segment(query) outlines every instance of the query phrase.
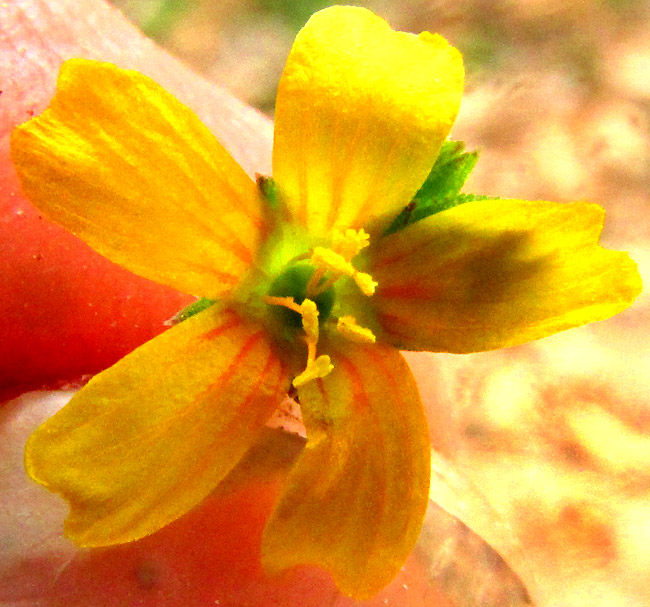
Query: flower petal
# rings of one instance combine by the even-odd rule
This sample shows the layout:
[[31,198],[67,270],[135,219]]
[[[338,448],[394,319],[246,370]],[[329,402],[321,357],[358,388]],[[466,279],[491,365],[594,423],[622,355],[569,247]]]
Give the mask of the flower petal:
[[331,7],[315,14],[297,36],[280,82],[276,106],[273,163],[274,176],[293,216],[316,234],[326,235],[331,228],[362,227],[375,216],[395,214],[407,204],[426,178],[458,112],[463,84],[462,56],[440,36],[423,33],[419,36],[393,31],[386,22],[364,9],[355,7]]
[[287,371],[275,354],[262,328],[245,320],[230,310],[220,311],[215,306],[166,331],[90,381],[67,406],[33,433],[26,448],[26,467],[31,477],[70,501],[71,510],[65,526],[66,535],[80,545],[93,546],[128,542],[152,533],[181,516],[208,495],[256,441],[270,415],[285,396],[288,385]]
[[311,381],[298,390],[309,441],[289,477],[285,491],[265,529],[262,546],[263,564],[271,574],[299,564],[314,564],[329,570],[341,591],[357,599],[369,598],[390,582],[400,569],[418,537],[428,500],[430,447],[426,421],[415,383],[406,362],[397,351],[387,347],[347,344],[346,350],[330,352],[335,363],[333,371],[324,379]]
[[194,114],[160,86],[138,72],[120,69],[107,63],[75,59],[62,64],[57,92],[47,111],[17,128],[12,135],[12,157],[26,195],[44,214],[78,236],[104,256],[142,276],[195,295],[215,297],[231,290],[252,263],[265,227],[257,187]]
[[372,301],[388,341],[399,348],[464,353],[507,347],[548,336],[560,331],[610,317],[628,307],[643,288],[636,266],[626,253],[604,249],[597,244],[604,220],[604,210],[597,205],[582,203],[567,204],[513,200],[471,202],[429,217],[381,240],[369,253],[372,259],[370,271],[379,284]]

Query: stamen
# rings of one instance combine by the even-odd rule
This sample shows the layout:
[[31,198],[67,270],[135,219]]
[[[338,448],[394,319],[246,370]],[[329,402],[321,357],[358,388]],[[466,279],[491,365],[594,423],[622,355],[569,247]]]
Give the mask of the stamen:
[[[372,296],[378,284],[369,274],[358,271],[350,262],[361,250],[369,245],[369,235],[363,230],[348,229],[344,232],[335,232],[332,238],[332,248],[316,247],[309,253],[300,254],[291,263],[309,259],[314,268],[310,277],[305,276],[302,289],[295,288],[296,279],[290,273],[291,268],[281,275],[272,286],[272,292],[294,294],[301,299],[305,297],[301,304],[297,304],[294,297],[267,296],[263,299],[266,303],[285,307],[300,315],[307,349],[307,363],[304,371],[293,379],[293,386],[297,388],[314,379],[326,377],[333,369],[329,355],[316,356],[316,350],[319,338],[319,310],[315,300],[321,301],[337,280],[343,276],[351,277],[365,296]],[[353,316],[345,316],[338,319],[337,329],[345,338],[358,343],[375,343],[375,337],[371,330],[358,325]],[[324,322],[329,315],[332,303],[324,308]],[[299,266],[295,266],[296,273]],[[280,279],[289,284],[284,284]]]
[[325,272],[325,268],[320,267],[315,270],[308,282],[305,290],[307,295],[315,298],[319,294],[325,290],[321,287],[317,287],[322,279]]
[[334,274],[327,279],[317,290],[314,295],[317,296],[321,293],[325,292],[335,284],[339,279],[341,275]]
[[[357,271],[352,264],[348,261],[340,254],[330,249],[322,247],[315,247],[312,252],[311,258],[311,262],[320,269],[324,268],[333,274],[328,280],[315,291],[309,293],[313,296],[332,286],[340,276],[347,276],[353,278],[363,293],[367,296],[373,295],[378,283],[374,281],[369,274]],[[309,283],[312,287],[313,276]]]
[[300,305],[296,303],[293,297],[287,297],[265,296],[263,299],[264,302],[270,305],[275,305],[285,307],[299,314],[301,313]]
[[355,318],[352,316],[343,316],[338,319],[336,328],[343,336],[351,341],[358,343],[375,343],[376,339],[375,336],[370,329],[358,325]]

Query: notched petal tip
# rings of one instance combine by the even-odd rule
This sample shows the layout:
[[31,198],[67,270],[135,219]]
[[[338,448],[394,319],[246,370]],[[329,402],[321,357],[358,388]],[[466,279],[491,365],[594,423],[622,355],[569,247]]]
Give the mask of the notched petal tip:
[[440,36],[432,35],[417,36],[393,31],[385,21],[365,9],[353,7],[333,7],[316,13],[298,35],[290,53],[279,87],[276,109],[274,152],[274,173],[293,217],[316,234],[326,234],[332,229],[357,228],[395,214],[405,206],[425,180],[458,112],[462,92],[464,73],[461,55]]

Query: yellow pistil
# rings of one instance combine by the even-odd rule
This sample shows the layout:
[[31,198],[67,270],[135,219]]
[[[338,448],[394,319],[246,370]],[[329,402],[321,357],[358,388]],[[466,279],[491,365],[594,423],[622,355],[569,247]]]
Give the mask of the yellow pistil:
[[338,319],[336,327],[337,331],[343,335],[348,340],[358,343],[375,343],[376,339],[375,336],[370,329],[361,326],[357,324],[356,319],[352,316],[343,316]]

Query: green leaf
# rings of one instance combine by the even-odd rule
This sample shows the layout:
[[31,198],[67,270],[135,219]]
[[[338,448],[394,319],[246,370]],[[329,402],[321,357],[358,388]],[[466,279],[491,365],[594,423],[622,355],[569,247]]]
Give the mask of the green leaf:
[[446,141],[441,148],[438,158],[426,180],[410,202],[395,219],[385,234],[390,234],[400,230],[414,222],[434,214],[467,202],[479,200],[493,200],[497,198],[488,196],[460,193],[461,188],[478,160],[478,152],[464,152],[465,146],[463,142],[451,141]]
[[311,16],[315,12],[333,4],[338,4],[327,0],[257,0],[258,10],[266,12],[278,17],[290,26],[296,34],[300,29]]
[[185,0],[162,0],[158,3],[157,8],[152,16],[141,25],[144,34],[149,37],[159,42],[163,42],[185,15],[188,9],[191,8],[192,3]]

